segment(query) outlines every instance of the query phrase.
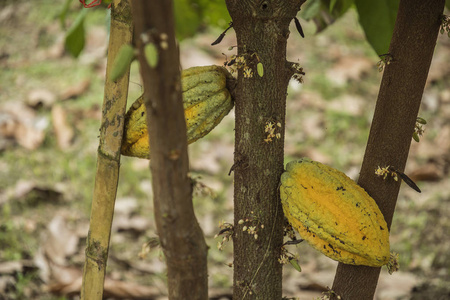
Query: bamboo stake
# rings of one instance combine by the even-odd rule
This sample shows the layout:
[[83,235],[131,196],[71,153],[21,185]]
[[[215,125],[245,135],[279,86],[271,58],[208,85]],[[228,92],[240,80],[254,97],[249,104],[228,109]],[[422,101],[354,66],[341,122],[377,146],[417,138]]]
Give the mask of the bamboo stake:
[[104,95],[102,121],[100,132],[100,141],[98,151],[97,170],[94,189],[89,231],[87,239],[86,256],[81,293],[81,299],[95,300],[103,298],[103,285],[105,276],[112,222],[119,175],[120,159],[120,148],[123,134],[129,79],[129,68],[124,76],[114,82],[109,79],[109,75],[113,62],[122,44],[131,43],[133,32],[130,5],[128,0],[114,0],[111,9],[111,21]]

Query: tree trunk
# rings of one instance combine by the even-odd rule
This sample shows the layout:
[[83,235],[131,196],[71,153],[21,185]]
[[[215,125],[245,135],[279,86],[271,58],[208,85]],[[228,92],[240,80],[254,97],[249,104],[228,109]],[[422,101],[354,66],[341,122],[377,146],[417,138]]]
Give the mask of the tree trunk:
[[[147,113],[147,120],[150,143],[150,151],[154,207],[156,224],[162,248],[166,259],[168,280],[169,299],[207,299],[207,264],[206,260],[207,248],[202,231],[195,217],[192,201],[192,191],[191,182],[188,176],[189,167],[187,149],[186,125],[182,100],[179,64],[179,53],[175,38],[172,1],[164,0],[154,1],[132,0],[132,10],[135,27],[135,38],[139,51],[140,70],[144,85],[144,96]],[[157,65],[150,68],[144,53],[144,47],[150,44],[156,46],[158,54]]]
[[[284,145],[286,94],[289,80],[293,74],[292,64],[286,62],[286,45],[289,34],[289,24],[298,11],[303,0],[285,1],[227,0],[227,5],[237,37],[238,55],[244,59],[246,65],[239,69],[235,105],[236,110],[234,176],[234,201],[235,205],[234,220],[234,268],[233,299],[281,299],[281,284],[282,267],[278,260],[283,239],[283,214],[278,191],[279,180],[284,168]],[[268,141],[268,133],[264,130],[269,123],[273,124],[275,136]],[[264,71],[262,77],[257,73],[257,62],[262,63]],[[245,69],[252,70],[253,77],[249,78],[244,77]],[[243,231],[243,226],[247,226],[250,231],[254,228],[255,232]]]
[[[392,166],[402,172],[405,167],[416,120],[438,33],[445,0],[401,0],[389,52],[392,59],[391,63],[385,67],[363,163],[358,183],[375,199],[390,229],[400,185],[390,177],[385,180],[381,177],[376,177],[375,170],[378,166]],[[348,300],[356,299],[360,300],[373,299],[379,275],[380,268],[347,265],[339,263],[332,290],[343,299]]]
[[87,239],[86,255],[81,292],[81,299],[102,299],[108,253],[117,187],[119,178],[120,156],[120,151],[124,127],[124,118],[125,114],[129,81],[129,70],[119,79],[114,82],[110,80],[109,74],[114,61],[121,46],[132,41],[132,26],[130,6],[128,0],[114,0],[111,9],[111,24],[104,97],[103,105],[102,124],[100,130],[100,142],[98,150],[98,158],[90,221],[89,233]]

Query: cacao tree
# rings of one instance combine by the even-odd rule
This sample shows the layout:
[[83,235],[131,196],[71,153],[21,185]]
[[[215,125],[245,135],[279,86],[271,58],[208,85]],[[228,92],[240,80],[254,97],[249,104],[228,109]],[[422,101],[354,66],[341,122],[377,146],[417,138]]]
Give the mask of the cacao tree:
[[[299,64],[286,61],[286,46],[289,35],[289,27],[305,0],[282,1],[225,0],[237,40],[237,56],[240,60],[236,85],[233,89],[236,111],[234,171],[234,201],[235,205],[233,230],[234,258],[233,299],[282,299],[282,267],[278,260],[283,242],[284,216],[279,197],[279,181],[284,168],[284,141],[287,85],[292,77],[304,74]],[[201,230],[196,221],[191,200],[191,186],[187,174],[188,170],[186,130],[181,101],[178,49],[175,44],[173,9],[171,1],[132,1],[136,45],[139,50],[139,58],[145,93],[144,97],[148,116],[156,222],[167,262],[169,299],[207,299],[206,245]],[[390,227],[400,182],[377,182],[373,172],[378,165],[394,165],[400,172],[404,170],[416,118],[439,27],[445,0],[435,1],[401,0],[397,15],[395,2],[374,11],[382,14],[387,13],[386,29],[381,29],[382,37],[374,39],[373,19],[368,15],[368,1],[356,0],[355,3],[368,38],[378,54],[382,54],[392,35],[391,28],[394,32],[388,55],[392,60],[385,70],[360,177],[359,183],[377,202]],[[336,274],[332,296],[347,299],[373,299],[380,268],[345,265],[340,263]],[[328,25],[329,20],[320,13],[325,7],[332,19],[341,17],[354,2],[349,1],[312,1],[305,9],[305,19],[315,20],[319,30]],[[158,52],[156,66],[150,66],[145,47],[149,44],[155,44]],[[258,229],[253,235],[245,234],[241,229],[249,222]],[[161,46],[161,40],[167,41],[169,47]],[[391,20],[396,17],[395,30]],[[420,13],[422,18],[413,18]],[[179,1],[180,6],[187,1]]]
[[[253,71],[253,77],[244,76],[244,70],[240,70],[237,81],[236,100],[235,155],[233,170],[234,174],[234,233],[233,237],[234,251],[234,260],[233,299],[281,299],[281,281],[282,267],[278,261],[283,240],[283,215],[278,192],[279,179],[283,170],[285,117],[287,85],[291,77],[300,71],[298,66],[286,61],[286,46],[289,33],[289,25],[304,1],[238,1],[228,0],[226,3],[231,16],[236,34],[238,49],[237,55],[244,59],[247,67]],[[257,220],[258,238],[244,233],[239,220]],[[265,128],[273,124],[276,129],[275,137],[269,140]],[[257,73],[256,67],[259,62],[265,67],[263,76]]]
[[[392,62],[386,65],[381,84],[369,137],[358,183],[375,199],[390,228],[400,186],[400,182],[393,181],[385,182],[378,180],[374,176],[374,170],[379,166],[395,166],[398,170],[403,171],[405,167],[417,117],[441,22],[441,17],[444,6],[444,0],[438,1],[401,0],[389,52]],[[368,267],[346,265],[339,263],[333,286],[334,298],[339,295],[344,299],[372,299],[375,292],[380,269]],[[420,18],[415,17],[420,14]]]
[[[155,218],[160,241],[165,255],[167,268],[169,299],[206,299],[208,294],[207,287],[207,264],[206,260],[207,248],[202,231],[195,217],[192,201],[192,186],[188,173],[189,169],[187,149],[186,125],[182,101],[178,49],[176,45],[172,1],[156,1],[132,0],[133,17],[135,26],[135,39],[139,52],[140,70],[144,85],[144,98],[147,114],[147,120],[150,143],[150,152]],[[146,52],[146,47],[156,47],[158,53],[156,61],[152,67]]]

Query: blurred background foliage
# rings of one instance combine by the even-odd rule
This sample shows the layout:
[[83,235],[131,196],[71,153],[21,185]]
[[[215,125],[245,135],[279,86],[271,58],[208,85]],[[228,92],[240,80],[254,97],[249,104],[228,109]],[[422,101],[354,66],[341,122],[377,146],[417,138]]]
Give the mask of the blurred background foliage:
[[[382,0],[378,1],[362,0],[311,0],[306,2],[303,6],[299,16],[306,21],[313,21],[317,28],[317,32],[321,31],[341,17],[352,7],[356,8],[359,17],[358,19],[365,33],[367,39],[379,56],[380,55],[386,53],[388,49],[394,26],[399,0]],[[174,2],[177,38],[180,40],[190,37],[204,30],[209,26],[224,28],[231,20],[225,5],[225,1],[219,0],[178,0]],[[66,38],[66,46],[72,55],[77,57],[84,46],[85,33],[84,28],[84,21],[87,10],[81,10],[78,16],[69,29]],[[60,14],[62,24],[64,24],[65,17],[69,9],[71,0],[67,0]],[[110,1],[106,1],[104,6]]]

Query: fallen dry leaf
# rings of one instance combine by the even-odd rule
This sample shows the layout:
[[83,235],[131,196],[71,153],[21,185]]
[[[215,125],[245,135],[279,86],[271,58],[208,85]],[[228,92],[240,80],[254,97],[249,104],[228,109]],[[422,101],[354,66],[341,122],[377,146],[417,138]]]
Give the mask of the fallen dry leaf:
[[52,114],[53,128],[55,132],[56,137],[58,146],[61,150],[67,150],[72,144],[75,135],[74,130],[67,120],[67,114],[65,110],[59,105],[55,105],[52,109]]
[[17,120],[13,115],[7,112],[4,112],[0,111],[0,136],[7,139],[10,139],[15,137],[15,129],[17,126],[18,121]]
[[0,276],[0,299],[8,299],[6,298],[6,294],[5,292],[15,286],[16,286],[16,280],[13,276],[5,275],[4,276]]
[[86,80],[81,81],[76,84],[71,86],[62,92],[59,96],[60,100],[66,100],[79,97],[80,96],[87,91],[90,86],[90,80],[88,79],[84,79]]
[[77,130],[82,131],[84,130],[85,126],[84,122],[83,121],[87,119],[101,120],[102,114],[101,108],[99,104],[95,103],[97,104],[93,104],[90,108],[86,109],[82,108],[75,109],[71,109],[70,112],[72,122]]
[[210,288],[209,291],[209,300],[232,300],[233,293],[231,287],[229,288]]
[[[69,265],[69,258],[73,258],[79,251],[78,247],[80,237],[76,229],[69,228],[66,216],[59,214],[49,222],[41,246],[34,258],[34,263],[39,269],[41,278],[46,284],[45,291],[57,294],[72,296],[80,294],[82,283],[82,267]],[[162,294],[159,289],[153,286],[145,286],[129,282],[120,281],[107,277],[104,284],[104,293],[105,297],[111,297],[117,299],[152,299]],[[130,226],[134,229],[142,227],[141,220],[137,222],[133,222],[134,218],[130,219],[129,215],[135,206],[133,201],[122,201],[124,207],[122,215],[130,221]],[[22,184],[24,190],[30,190],[30,185]],[[21,266],[11,266],[17,268]]]
[[49,108],[55,103],[56,99],[56,95],[52,92],[47,89],[39,88],[40,89],[35,89],[30,91],[27,96],[26,103],[29,106],[33,108],[37,108],[42,107]]
[[358,80],[365,74],[375,69],[375,65],[373,61],[365,57],[346,56],[339,59],[332,68],[328,70],[326,74],[328,79],[332,82],[339,86],[341,86],[345,84],[351,80]]
[[0,265],[0,274],[14,274],[14,273],[22,271],[23,265],[21,261],[7,261],[5,262],[1,262]]
[[97,120],[101,120],[102,115],[102,111],[100,105],[96,103],[97,104],[93,104],[89,109],[84,111],[84,113],[83,113],[85,118],[89,118]]
[[63,216],[57,215],[52,220],[48,225],[47,237],[44,241],[43,245],[46,254],[56,263],[63,265],[66,263],[66,258],[76,253],[77,249],[78,241],[78,237],[74,231],[68,228],[67,221]]
[[45,130],[48,125],[48,121],[46,117],[39,117],[32,109],[20,102],[7,102],[2,105],[0,109],[0,138],[4,138],[11,139],[21,146],[29,150],[35,150],[41,145],[45,137]]
[[414,170],[410,173],[408,175],[412,180],[416,182],[419,181],[437,181],[443,178],[443,170],[442,166],[439,166],[434,163],[429,163],[427,164],[422,166]]
[[106,277],[104,287],[104,295],[108,297],[122,298],[141,299],[152,299],[162,294],[157,288],[150,286],[146,286],[140,285],[133,283],[115,280],[110,279]]
[[15,133],[15,137],[19,145],[29,150],[35,150],[41,145],[44,140],[45,136],[45,132],[43,130],[33,127],[29,126],[24,123],[18,123]]
[[[62,186],[56,184],[52,187],[48,187],[44,185],[39,185],[35,182],[30,180],[19,180],[15,186],[9,188],[4,192],[0,198],[0,204],[4,203],[11,200],[18,201],[27,201],[28,197],[32,199],[32,203],[28,204],[36,204],[39,202],[48,202],[55,203],[61,201],[63,197]],[[28,223],[29,229],[32,229],[33,225]]]
[[45,282],[50,282],[53,280],[58,280],[64,282],[72,280],[77,275],[66,273],[70,270],[66,267],[67,263],[67,257],[76,254],[79,238],[75,232],[68,228],[66,219],[62,216],[56,215],[49,224],[42,240],[42,243],[34,258],[34,263],[39,269],[41,279]]
[[45,287],[45,291],[52,293],[64,295],[69,295],[67,296],[73,295],[80,294],[81,290],[82,280],[82,274],[71,282],[56,282],[49,284]]
[[[104,284],[104,297],[110,297],[116,299],[153,299],[161,295],[161,293],[156,287],[139,285],[134,283],[121,281],[112,279],[106,276]],[[68,275],[65,281],[61,280],[61,277],[56,278],[53,282],[47,285],[45,289],[49,292],[59,294],[71,296],[72,295],[79,295],[82,287],[82,273],[80,269],[71,267],[72,268],[60,268],[59,273],[60,277],[65,272],[71,274],[69,275],[74,277],[70,280]]]
[[45,50],[45,57],[48,59],[57,59],[61,58],[64,54],[65,50],[64,44],[65,40],[65,35],[60,33],[59,33],[55,39],[55,41],[53,45],[46,49]]
[[351,115],[359,116],[363,114],[364,111],[368,109],[368,105],[372,105],[370,103],[361,97],[355,95],[351,95],[347,94],[337,98],[330,102],[326,109],[342,113],[347,113]]
[[112,226],[112,230],[113,232],[118,231],[132,231],[136,233],[140,233],[144,232],[150,228],[152,223],[150,220],[141,216],[135,216],[131,217],[127,215],[119,214],[114,215],[114,220]]

